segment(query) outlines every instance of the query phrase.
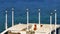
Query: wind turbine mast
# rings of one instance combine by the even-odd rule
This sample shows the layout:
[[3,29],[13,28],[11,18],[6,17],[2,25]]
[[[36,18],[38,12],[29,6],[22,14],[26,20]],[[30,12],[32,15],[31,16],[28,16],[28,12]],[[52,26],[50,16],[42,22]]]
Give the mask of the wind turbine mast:
[[6,18],[5,25],[5,29],[7,29],[8,28],[7,23],[7,10],[6,12]]
[[14,8],[12,8],[12,26],[14,26]]

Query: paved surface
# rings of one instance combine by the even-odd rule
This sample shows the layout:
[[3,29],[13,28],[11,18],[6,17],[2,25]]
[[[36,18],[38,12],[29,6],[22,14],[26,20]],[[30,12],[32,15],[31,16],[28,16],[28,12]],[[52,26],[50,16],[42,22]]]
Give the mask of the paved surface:
[[[52,29],[53,30],[51,30],[50,25],[51,24],[42,24],[41,23],[42,27],[38,25],[40,24],[35,24],[37,25],[37,31],[36,29],[35,34],[46,34],[50,33],[50,31],[53,31],[55,29],[55,25],[53,24],[51,25]],[[13,32],[18,33],[16,32],[21,32],[22,29],[27,28],[27,24],[19,24],[17,25],[16,25],[12,27],[9,28],[1,33],[2,34],[9,30],[11,30]],[[34,24],[29,24],[29,26],[31,26],[29,30],[33,30],[34,32],[33,27],[34,29]],[[56,25],[56,28],[59,28],[60,26],[60,25]]]

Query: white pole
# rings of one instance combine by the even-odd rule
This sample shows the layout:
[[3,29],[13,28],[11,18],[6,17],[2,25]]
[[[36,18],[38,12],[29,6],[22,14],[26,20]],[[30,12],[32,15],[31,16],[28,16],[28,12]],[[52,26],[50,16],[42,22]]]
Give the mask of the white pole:
[[26,9],[27,11],[27,32],[28,30],[28,29],[29,17],[28,9]]
[[[50,16],[50,34],[51,34],[52,26],[52,16]],[[53,14],[52,12],[51,15]]]
[[40,26],[40,9],[38,9],[39,13],[39,19],[38,17],[39,21],[39,28]]
[[6,13],[6,17],[5,28],[7,29],[8,28],[7,25],[7,10]]
[[[55,34],[57,34],[56,31],[57,19],[57,14],[55,12]],[[56,11],[56,10],[55,9],[55,11]]]
[[14,8],[12,8],[12,26],[14,26]]

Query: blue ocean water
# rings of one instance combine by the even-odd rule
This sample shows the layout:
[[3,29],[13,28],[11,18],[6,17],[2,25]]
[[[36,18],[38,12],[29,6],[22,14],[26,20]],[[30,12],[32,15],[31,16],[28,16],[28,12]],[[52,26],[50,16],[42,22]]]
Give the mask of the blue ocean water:
[[[38,10],[40,7],[41,11],[40,10],[41,14],[41,23],[44,24],[49,24],[49,21],[50,13],[53,12],[53,14],[55,9],[57,10],[56,13],[58,14],[57,17],[58,15],[57,22],[58,20],[57,24],[60,24],[60,0],[0,0],[0,32],[4,31],[5,29],[5,12],[7,9],[8,13],[8,27],[12,26],[11,25],[11,19],[12,21],[11,17],[12,19],[11,15],[12,17],[11,13],[12,15],[12,10],[10,9],[14,8],[14,23],[16,24],[21,23],[25,23],[26,25],[26,9],[29,8],[29,22],[32,23],[38,23]],[[53,15],[53,23],[51,24],[54,24],[54,13]]]

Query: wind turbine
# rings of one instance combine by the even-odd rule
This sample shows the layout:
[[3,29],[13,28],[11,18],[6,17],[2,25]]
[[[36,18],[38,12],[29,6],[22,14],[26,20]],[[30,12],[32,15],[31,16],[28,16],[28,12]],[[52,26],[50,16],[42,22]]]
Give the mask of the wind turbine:
[[29,12],[28,11],[29,9],[27,7],[26,11],[27,9],[27,30],[28,32],[28,28],[29,18]]
[[6,18],[5,25],[5,29],[7,29],[8,28],[7,23],[7,10],[6,12]]
[[14,8],[12,8],[12,26],[14,26]]

